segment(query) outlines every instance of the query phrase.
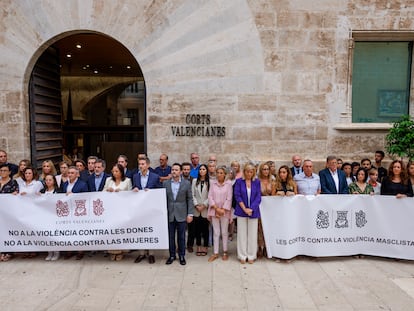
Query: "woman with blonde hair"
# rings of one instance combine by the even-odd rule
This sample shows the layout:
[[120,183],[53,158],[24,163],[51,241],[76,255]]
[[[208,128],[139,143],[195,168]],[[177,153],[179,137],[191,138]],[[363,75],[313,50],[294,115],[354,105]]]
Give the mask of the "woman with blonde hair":
[[261,202],[261,189],[260,180],[256,176],[256,170],[254,164],[248,163],[244,166],[243,173],[243,177],[237,180],[235,184],[234,194],[236,201],[235,214],[237,217],[238,230],[237,239],[237,251],[239,260],[242,264],[246,263],[246,258],[249,264],[253,264],[257,254],[258,219],[260,216],[259,206]]
[[297,186],[294,180],[290,169],[287,165],[282,165],[279,169],[277,174],[276,179],[273,185],[272,191],[272,195],[287,196],[289,196],[297,194]]
[[42,171],[39,177],[39,181],[43,181],[46,176],[46,175],[50,174],[56,177],[57,173],[54,163],[50,160],[44,160],[42,164]]
[[368,183],[371,185],[374,190],[374,194],[376,195],[380,195],[381,184],[378,180],[378,175],[379,177],[378,170],[375,168],[371,168],[368,172],[369,177],[368,179]]
[[[262,162],[259,166],[258,179],[259,177],[261,188],[261,196],[268,196],[272,194],[273,176],[270,171],[270,167],[269,162]],[[261,220],[259,217],[258,222],[258,245],[257,258],[261,258],[266,256],[266,249],[263,230]]]
[[231,215],[232,195],[232,185],[230,180],[226,180],[226,171],[225,167],[219,167],[216,171],[216,179],[211,182],[210,189],[208,196],[208,217],[212,223],[213,229],[214,249],[212,254],[208,261],[211,262],[215,260],[219,257],[219,247],[220,235],[222,236],[223,252],[222,260],[228,260],[228,226],[232,219]]

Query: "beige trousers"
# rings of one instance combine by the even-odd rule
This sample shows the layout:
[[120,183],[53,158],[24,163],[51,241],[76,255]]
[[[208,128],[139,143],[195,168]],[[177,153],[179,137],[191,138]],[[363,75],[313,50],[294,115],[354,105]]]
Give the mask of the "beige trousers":
[[257,246],[258,224],[258,218],[241,217],[237,217],[237,252],[239,260],[255,260],[257,255]]
[[229,219],[225,217],[216,218],[213,215],[212,220],[214,244],[214,254],[218,254],[219,252],[219,247],[220,235],[222,236],[223,250],[223,252],[227,252],[228,248],[228,229]]

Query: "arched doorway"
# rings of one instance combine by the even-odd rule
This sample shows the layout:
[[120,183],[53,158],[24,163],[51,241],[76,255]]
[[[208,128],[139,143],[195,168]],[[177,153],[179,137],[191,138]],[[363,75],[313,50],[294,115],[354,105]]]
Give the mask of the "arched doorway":
[[39,167],[44,160],[49,159],[56,163],[62,159],[62,148],[69,154],[76,147],[84,160],[92,154],[105,159],[111,163],[115,161],[118,154],[124,154],[134,160],[138,152],[146,151],[145,125],[146,97],[145,82],[140,67],[132,54],[119,42],[105,35],[96,33],[78,33],[64,37],[54,43],[39,57],[32,72],[29,85],[31,155],[33,164]]

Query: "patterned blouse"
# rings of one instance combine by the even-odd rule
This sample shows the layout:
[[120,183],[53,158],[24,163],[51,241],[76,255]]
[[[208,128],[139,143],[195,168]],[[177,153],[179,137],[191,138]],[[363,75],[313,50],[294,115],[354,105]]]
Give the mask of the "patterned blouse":
[[353,194],[356,192],[359,194],[369,194],[374,193],[374,190],[371,184],[366,183],[366,187],[365,187],[364,191],[361,190],[356,182],[354,182],[349,185],[349,194]]
[[18,184],[16,180],[10,179],[7,183],[3,185],[4,186],[0,188],[0,193],[8,193],[19,192],[19,188]]

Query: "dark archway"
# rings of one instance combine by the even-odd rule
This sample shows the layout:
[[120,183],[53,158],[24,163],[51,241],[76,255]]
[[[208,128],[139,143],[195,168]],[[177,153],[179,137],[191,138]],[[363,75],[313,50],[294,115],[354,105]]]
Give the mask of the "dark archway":
[[33,164],[40,168],[43,160],[50,159],[57,164],[62,158],[62,148],[68,152],[75,147],[80,148],[84,159],[91,154],[101,157],[110,162],[115,161],[117,154],[122,153],[134,159],[138,151],[146,151],[146,92],[143,74],[135,58],[126,47],[114,39],[102,34],[78,32],[60,39],[46,49],[37,61],[32,72],[29,84],[31,157]]

